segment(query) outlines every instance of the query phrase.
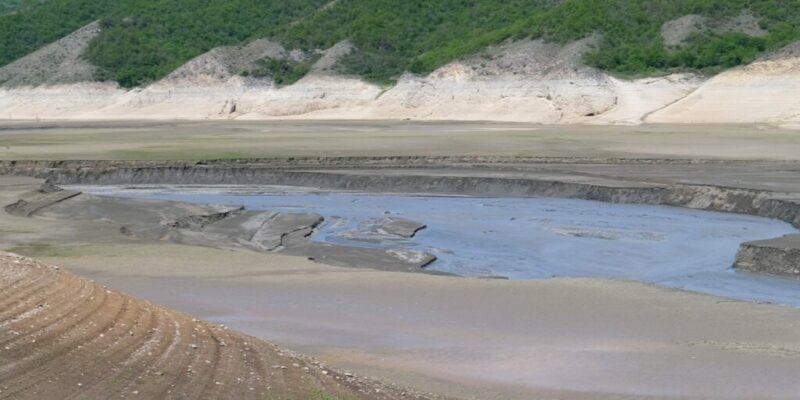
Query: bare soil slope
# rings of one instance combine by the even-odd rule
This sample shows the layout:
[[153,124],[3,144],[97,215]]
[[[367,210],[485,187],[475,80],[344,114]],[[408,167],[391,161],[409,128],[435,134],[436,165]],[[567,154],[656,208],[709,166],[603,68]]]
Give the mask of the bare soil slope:
[[796,124],[800,123],[800,49],[800,43],[796,43],[746,66],[728,71],[714,77],[694,92],[672,105],[656,112],[647,118],[646,122],[661,123],[755,123]]
[[99,22],[94,22],[47,46],[0,69],[0,84],[7,87],[67,84],[90,81],[94,80],[96,68],[82,57],[89,43],[100,31]]
[[267,40],[257,40],[240,47],[219,47],[195,58],[165,78],[144,88],[125,91],[113,84],[93,82],[93,68],[79,57],[98,28],[93,24],[1,70],[0,79],[0,118],[17,119],[125,120],[130,119],[265,119],[288,118],[332,119],[494,120],[545,123],[569,123],[584,122],[637,124],[646,115],[687,95],[703,81],[692,76],[677,76],[631,81],[620,81],[582,64],[581,58],[596,39],[588,38],[564,46],[535,41],[507,43],[487,49],[485,53],[448,64],[426,76],[405,75],[390,89],[337,73],[336,62],[353,48],[345,41],[319,53],[321,57],[308,75],[293,85],[277,87],[268,79],[241,76],[263,58],[294,58],[302,55]]
[[76,276],[68,272],[8,253],[0,254],[0,399],[50,399],[135,397],[150,399],[228,398],[233,399],[390,399],[423,397],[410,394],[325,369],[318,363],[291,355],[263,341],[132,298]]
[[[728,123],[768,123],[784,126],[800,126],[800,44],[795,44],[743,67],[727,71],[709,80],[689,74],[633,80],[618,79],[582,64],[581,58],[597,39],[590,37],[564,46],[527,40],[490,47],[481,54],[447,64],[427,76],[405,74],[393,87],[387,88],[337,73],[336,61],[353,48],[347,41],[319,53],[321,57],[306,77],[291,85],[278,88],[270,79],[241,76],[263,58],[295,58],[303,55],[262,38],[240,47],[218,47],[194,59],[160,81],[143,88],[126,91],[114,84],[94,82],[94,68],[80,56],[98,30],[96,22],[38,51],[0,69],[0,119],[128,120],[211,119],[404,119],[427,120],[494,120],[553,124]],[[665,41],[677,49],[692,33],[705,29],[717,32],[743,32],[757,36],[762,35],[752,15],[744,13],[736,17],[714,23],[691,15],[666,23],[661,31]]]

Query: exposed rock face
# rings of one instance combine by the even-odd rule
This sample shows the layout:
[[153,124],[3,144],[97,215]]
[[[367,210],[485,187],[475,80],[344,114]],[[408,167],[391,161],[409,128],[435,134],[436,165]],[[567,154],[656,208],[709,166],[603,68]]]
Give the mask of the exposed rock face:
[[7,87],[14,87],[48,85],[62,85],[83,82],[95,81],[96,68],[82,57],[89,43],[100,31],[99,22],[94,22],[75,32],[12,63],[0,68],[0,85]]
[[311,73],[319,75],[325,74],[338,75],[336,70],[337,64],[341,58],[349,54],[354,48],[353,44],[349,41],[345,40],[334,45],[334,46],[322,53],[321,57],[315,62],[311,69]]
[[128,94],[115,84],[103,83],[76,83],[76,84],[28,87],[14,87],[6,88],[0,87],[0,119],[22,119],[37,120],[42,119],[76,119],[87,118],[93,112],[97,112],[113,105]]
[[[588,38],[565,46],[533,41],[508,43],[487,49],[484,54],[448,64],[426,76],[405,75],[390,89],[337,73],[336,63],[353,49],[352,43],[344,41],[322,52],[308,75],[293,85],[277,88],[271,80],[242,76],[264,58],[300,59],[309,56],[297,51],[289,51],[278,44],[261,39],[240,47],[219,47],[195,58],[160,81],[144,88],[125,91],[111,84],[92,83],[90,75],[61,80],[61,69],[72,71],[68,63],[56,63],[48,85],[34,88],[10,86],[0,89],[0,119],[228,119],[232,118],[255,119],[290,118],[349,119],[495,120],[546,123],[594,122],[599,123],[640,123],[643,116],[684,96],[701,83],[694,77],[671,77],[625,82],[583,65],[580,58],[597,39]],[[74,59],[97,31],[91,30],[76,32],[72,41],[54,43],[49,51],[68,51]],[[37,66],[41,58],[32,55],[20,61]]]
[[702,16],[694,14],[690,14],[665,23],[663,25],[661,29],[661,35],[665,45],[668,46],[673,47],[682,45],[688,37],[695,33],[701,32],[702,30],[707,28],[707,19]]
[[615,98],[615,105],[605,112],[585,120],[586,123],[593,124],[636,125],[643,122],[648,115],[667,106],[673,102],[685,97],[702,85],[703,80],[695,75],[687,74],[673,74],[664,77],[639,79],[631,81],[618,79],[611,77],[610,81],[614,88]]
[[[362,109],[337,111],[345,117],[396,118],[443,120],[497,120],[542,123],[569,123],[582,122],[613,123],[639,123],[644,115],[685,96],[701,82],[694,78],[677,81],[672,77],[626,82],[626,85],[604,73],[582,65],[581,58],[596,39],[589,38],[564,46],[545,43],[541,41],[523,41],[505,44],[487,49],[485,53],[446,65],[424,77],[407,74],[392,88]],[[615,117],[603,118],[607,113],[615,113]],[[336,117],[323,112],[317,116]]]
[[[564,46],[529,40],[507,43],[486,49],[483,54],[450,63],[426,76],[403,75],[394,87],[384,88],[337,72],[337,61],[354,47],[346,41],[318,53],[320,57],[307,76],[292,85],[277,88],[270,79],[242,76],[263,58],[306,59],[309,55],[261,38],[241,47],[219,47],[197,57],[160,81],[144,88],[125,91],[114,84],[94,82],[94,68],[80,56],[98,29],[96,22],[0,70],[0,119],[24,119],[119,120],[132,119],[366,119],[489,120],[555,124],[570,123],[620,124],[659,123],[772,123],[790,127],[800,126],[800,45],[796,44],[744,67],[727,71],[707,81],[690,73],[635,80],[622,80],[581,64],[582,56],[597,39],[590,37]],[[661,31],[668,45],[680,46],[690,34],[706,29],[717,33],[740,32],[755,36],[764,34],[753,15],[745,13],[713,24],[699,16],[687,16],[666,23]]]
[[759,21],[751,12],[745,11],[734,17],[714,21],[702,16],[694,14],[686,15],[668,22],[664,23],[661,29],[661,35],[666,46],[671,47],[679,47],[686,44],[686,42],[693,34],[701,34],[705,32],[712,32],[717,34],[732,33],[742,33],[751,36],[760,37],[765,36],[769,33],[759,26]]
[[765,30],[760,26],[758,18],[748,11],[744,11],[737,15],[736,17],[724,20],[716,27],[715,31],[723,33],[734,32],[743,33],[750,36],[761,37],[767,36],[769,32]]
[[[269,58],[288,58],[288,53],[280,44],[264,39],[258,39],[242,47],[231,46],[219,47],[212,50],[191,60],[173,72],[160,82],[164,85],[171,84],[183,86],[204,86],[210,84],[225,83],[232,79],[237,78],[244,72],[254,68],[258,60]],[[240,82],[231,82],[235,84]]]
[[800,80],[800,43],[796,43],[746,66],[724,72],[710,80],[694,92],[674,104],[658,111],[646,118],[646,122],[661,123],[757,123],[794,124],[800,123]]
[[789,235],[784,237],[744,243],[741,245],[736,257],[734,267],[738,269],[754,272],[797,277],[800,277],[800,235]]
[[444,66],[426,77],[407,75],[399,81],[397,85],[378,99],[372,112],[386,116],[393,115],[410,118],[453,119],[475,120],[492,119],[491,115],[503,115],[504,119],[548,123],[556,123],[600,114],[614,107],[615,96],[608,77],[599,72],[581,65],[580,58],[594,40],[586,39],[564,47],[536,41],[523,41],[488,49],[486,54]]
[[155,119],[228,119],[232,118],[261,119],[296,117],[311,118],[314,112],[321,110],[351,110],[362,106],[378,97],[382,89],[358,79],[336,75],[332,69],[339,58],[351,50],[351,44],[343,42],[322,53],[320,58],[314,65],[310,74],[294,84],[286,87],[276,87],[270,79],[242,76],[241,74],[253,68],[258,60],[266,58],[303,58],[308,55],[286,50],[278,44],[265,40],[257,40],[243,47],[220,47],[195,58],[162,80],[144,88],[131,91],[116,98],[114,104],[94,110],[76,110],[77,118],[100,119],[125,119],[130,118]]

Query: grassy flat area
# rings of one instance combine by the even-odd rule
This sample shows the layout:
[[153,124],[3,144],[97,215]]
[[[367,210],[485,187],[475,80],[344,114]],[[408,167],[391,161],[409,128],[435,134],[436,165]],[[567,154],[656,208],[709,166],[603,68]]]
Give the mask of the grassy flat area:
[[401,122],[362,121],[354,122],[285,121],[280,122],[196,122],[0,123],[0,160],[184,160],[311,156],[462,156],[467,155],[500,156],[623,158],[682,158],[717,159],[800,160],[800,136],[797,132],[768,127],[742,126],[659,125],[634,127],[604,126],[546,126],[506,123]]

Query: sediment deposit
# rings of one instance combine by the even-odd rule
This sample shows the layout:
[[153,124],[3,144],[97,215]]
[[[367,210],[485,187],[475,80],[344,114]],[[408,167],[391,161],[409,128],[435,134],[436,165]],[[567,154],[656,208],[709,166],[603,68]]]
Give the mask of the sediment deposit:
[[800,277],[800,235],[788,235],[783,237],[758,241],[748,242],[742,244],[736,258],[734,268],[756,272],[773,274],[796,277]]
[[[324,218],[316,213],[295,213],[246,210],[240,206],[203,205],[166,201],[99,197],[71,190],[61,190],[48,181],[41,189],[22,194],[17,202],[4,206],[7,213],[18,216],[81,221],[92,221],[116,226],[121,234],[135,238],[166,241],[184,244],[233,249],[247,249],[264,252],[284,252],[308,257],[328,264],[402,271],[418,271],[435,260],[433,255],[416,252],[403,252],[398,249],[388,249],[364,248],[315,242],[308,239]],[[390,220],[385,223],[386,228],[401,235],[411,236],[423,226],[404,220]]]
[[358,399],[427,398],[421,395],[398,390],[332,370],[315,361],[293,355],[261,340],[154,305],[81,278],[57,267],[45,265],[26,257],[0,252],[0,383],[0,399],[111,398],[129,397],[174,399],[197,398],[234,398],[239,399],[340,397]]
[[[596,177],[565,173],[562,167],[569,165],[580,170],[580,166],[555,162],[522,174],[512,169],[505,171],[491,167],[513,162],[513,159],[473,159],[473,169],[464,171],[441,169],[442,165],[456,161],[447,158],[431,159],[419,158],[415,170],[410,167],[414,159],[391,158],[381,159],[338,158],[318,159],[277,159],[240,163],[213,162],[169,163],[83,161],[79,162],[0,162],[0,171],[6,174],[21,174],[49,179],[60,184],[201,184],[205,185],[231,184],[289,185],[344,190],[363,190],[393,193],[422,193],[519,196],[575,198],[620,203],[665,205],[753,215],[781,220],[800,228],[800,196],[796,193],[658,180]],[[309,235],[311,226],[286,237],[287,252],[304,255],[335,265],[368,266],[382,265],[388,260],[395,264],[391,269],[416,270],[434,260],[427,257],[417,259],[381,254],[361,254],[367,250],[354,248],[331,249],[331,245],[296,239]],[[785,266],[749,261],[736,263],[737,267],[753,271],[784,274]],[[180,241],[199,243],[197,234],[182,234],[173,236]],[[353,169],[352,165],[366,165],[371,163],[377,170]],[[397,163],[407,166],[402,169],[392,169]],[[328,165],[332,170],[319,170],[320,165]],[[467,163],[469,159],[463,158],[457,161]],[[642,161],[647,166],[655,161]]]

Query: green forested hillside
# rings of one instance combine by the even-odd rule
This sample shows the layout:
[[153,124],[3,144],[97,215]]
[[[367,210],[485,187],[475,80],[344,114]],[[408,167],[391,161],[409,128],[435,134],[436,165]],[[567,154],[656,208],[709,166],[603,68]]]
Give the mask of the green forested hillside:
[[[36,2],[21,8],[16,12],[0,16],[0,66],[7,64],[37,49],[66,35],[95,20],[124,0],[51,0],[44,2]],[[8,4],[20,4],[23,2],[7,3]]]
[[0,0],[0,14],[3,14],[15,11],[25,7],[46,1],[47,0]]
[[[96,19],[102,20],[103,32],[93,41],[86,56],[103,71],[101,78],[115,80],[126,86],[135,86],[160,78],[190,59],[216,46],[244,43],[255,38],[270,37],[289,47],[309,50],[329,47],[341,40],[350,39],[357,49],[343,60],[340,70],[375,81],[388,82],[406,71],[426,73],[454,59],[479,52],[487,46],[508,39],[538,38],[563,43],[595,35],[600,42],[585,58],[586,63],[616,74],[628,76],[651,75],[680,70],[714,71],[748,62],[765,51],[777,48],[800,38],[800,0],[405,0],[225,0],[49,0],[0,17],[0,65],[6,64]],[[753,15],[768,35],[758,37],[736,32],[721,32],[709,29],[693,33],[682,47],[666,48],[661,36],[661,27],[666,22],[688,14],[699,14],[714,22],[733,18],[744,11]]]
[[133,86],[162,77],[190,59],[215,47],[223,45],[241,44],[253,39],[280,35],[289,24],[313,13],[329,0],[295,0],[287,1],[231,0],[220,1],[198,0],[126,0],[101,19],[102,33],[91,45],[86,56],[104,71],[102,78],[113,79],[125,86]]

